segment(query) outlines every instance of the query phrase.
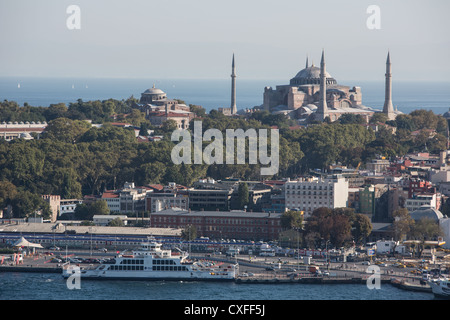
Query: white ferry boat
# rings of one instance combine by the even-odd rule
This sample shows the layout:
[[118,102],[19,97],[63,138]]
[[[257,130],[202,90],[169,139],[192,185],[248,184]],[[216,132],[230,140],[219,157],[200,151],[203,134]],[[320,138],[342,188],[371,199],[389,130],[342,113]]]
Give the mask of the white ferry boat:
[[437,297],[445,298],[449,299],[450,297],[450,279],[446,278],[441,278],[437,279],[429,280],[428,283],[430,286],[434,295]]
[[[165,250],[161,249],[161,244],[156,242],[146,242],[141,244],[140,248],[132,251],[131,255],[119,254],[109,261],[101,264],[96,268],[79,270],[80,279],[104,279],[127,280],[163,280],[186,281],[200,281],[204,280],[215,281],[231,281],[236,278],[238,270],[238,264],[221,263],[217,264],[209,261],[199,261],[195,262],[188,260],[188,253],[181,251],[177,254],[172,254],[172,250]],[[67,265],[63,269],[63,277],[67,278],[75,274],[74,269]]]

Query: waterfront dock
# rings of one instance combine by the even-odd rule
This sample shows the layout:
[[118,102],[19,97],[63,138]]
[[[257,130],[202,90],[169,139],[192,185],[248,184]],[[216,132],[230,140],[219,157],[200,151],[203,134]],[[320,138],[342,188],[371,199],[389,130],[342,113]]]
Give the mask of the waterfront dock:
[[[305,271],[297,270],[294,276],[291,271],[280,269],[267,270],[267,266],[256,261],[252,263],[239,261],[240,267],[240,271],[239,275],[235,280],[235,284],[312,284],[319,285],[359,284],[366,285],[367,281],[371,274],[367,273],[362,269],[330,269],[328,274],[315,275],[308,272],[306,270],[306,266],[296,266],[296,268],[305,268]],[[62,274],[62,265],[60,264],[51,262],[52,256],[44,255],[37,255],[25,257],[22,263],[18,264],[11,263],[0,265],[0,272],[17,272],[40,273],[51,273]],[[389,273],[384,273],[380,275],[380,284],[389,284],[404,290],[422,292],[431,292],[431,288],[427,285],[420,284],[420,279],[411,275],[402,274],[404,275],[397,274],[393,276]],[[95,265],[80,264],[80,268],[88,268],[95,267]],[[232,262],[225,259],[216,259],[222,262]],[[206,257],[195,257],[204,259]],[[216,260],[209,257],[207,259]]]

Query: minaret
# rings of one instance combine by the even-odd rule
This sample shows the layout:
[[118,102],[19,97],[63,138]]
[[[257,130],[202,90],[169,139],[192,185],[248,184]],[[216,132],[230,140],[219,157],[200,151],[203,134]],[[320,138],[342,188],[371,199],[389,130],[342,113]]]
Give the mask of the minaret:
[[385,100],[383,109],[383,113],[386,114],[389,120],[395,120],[395,115],[393,106],[392,101],[392,77],[391,68],[390,53],[388,52],[386,64],[385,85]]
[[236,100],[236,81],[235,64],[234,55],[233,53],[232,66],[232,72],[231,77],[232,81],[231,86],[231,112],[232,114],[236,114],[237,113]]
[[322,54],[320,72],[320,100],[319,107],[317,111],[317,115],[318,119],[319,120],[323,121],[328,115],[328,111],[326,99],[326,68],[324,55],[324,51],[323,49]]
[[306,58],[306,67],[304,68],[308,68],[308,55]]

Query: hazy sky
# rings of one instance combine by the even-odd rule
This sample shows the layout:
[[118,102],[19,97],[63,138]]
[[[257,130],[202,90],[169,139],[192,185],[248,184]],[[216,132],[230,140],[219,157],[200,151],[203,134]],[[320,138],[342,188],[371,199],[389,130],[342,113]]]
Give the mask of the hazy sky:
[[[0,0],[0,76],[22,77],[26,76],[103,77],[182,78],[229,78],[231,71],[231,57],[235,52],[238,79],[290,79],[304,67],[306,55],[319,66],[321,50],[325,48],[327,71],[338,80],[363,80],[384,81],[385,63],[387,51],[391,52],[394,80],[450,81],[450,0],[417,1],[413,0],[340,0],[279,0],[275,1],[259,0],[119,0]],[[79,5],[80,11],[81,30],[69,30],[65,24],[69,16],[66,12],[68,5]],[[381,29],[370,30],[365,23],[372,14],[365,12],[370,5],[379,5]]]

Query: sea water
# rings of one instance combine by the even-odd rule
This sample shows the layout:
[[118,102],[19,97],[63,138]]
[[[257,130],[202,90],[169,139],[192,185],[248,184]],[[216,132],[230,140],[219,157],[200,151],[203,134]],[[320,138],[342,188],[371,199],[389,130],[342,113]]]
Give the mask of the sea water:
[[0,274],[0,300],[137,300],[434,300],[434,295],[430,293],[407,291],[400,289],[389,284],[381,284],[380,289],[370,289],[364,284],[258,284],[242,284],[231,282],[176,282],[154,281],[125,281],[121,280],[111,281],[81,280],[79,289],[68,289],[66,281],[60,274],[42,273],[22,273],[6,272]]

